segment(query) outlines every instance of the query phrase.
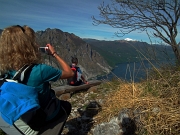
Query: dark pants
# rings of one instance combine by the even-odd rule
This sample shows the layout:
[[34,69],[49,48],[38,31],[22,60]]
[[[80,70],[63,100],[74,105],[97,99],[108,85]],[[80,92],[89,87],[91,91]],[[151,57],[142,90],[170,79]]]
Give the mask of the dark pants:
[[69,85],[74,86],[78,86],[83,84],[82,80],[80,80],[78,81],[73,84],[69,84]]
[[47,122],[49,123],[53,122],[53,121],[58,119],[63,116],[64,117],[66,117],[64,123],[63,121],[63,125],[60,132],[59,133],[60,135],[63,130],[63,128],[69,115],[70,115],[72,107],[70,103],[67,101],[60,100],[60,103],[61,107],[58,114],[51,120]]

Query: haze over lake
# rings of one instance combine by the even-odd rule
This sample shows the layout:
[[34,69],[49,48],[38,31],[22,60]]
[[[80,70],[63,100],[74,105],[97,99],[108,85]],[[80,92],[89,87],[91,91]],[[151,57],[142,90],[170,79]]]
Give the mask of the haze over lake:
[[[152,64],[148,61],[145,61],[141,62],[137,62],[125,63],[117,64],[113,70],[107,75],[96,78],[99,80],[112,80],[114,78],[120,78],[127,81],[132,82],[132,81],[137,82],[138,82],[143,79],[147,79],[146,78],[151,68],[154,66],[157,68],[159,67],[159,64],[156,63],[151,61],[152,63]],[[170,64],[170,62],[168,61],[164,61],[160,64]]]

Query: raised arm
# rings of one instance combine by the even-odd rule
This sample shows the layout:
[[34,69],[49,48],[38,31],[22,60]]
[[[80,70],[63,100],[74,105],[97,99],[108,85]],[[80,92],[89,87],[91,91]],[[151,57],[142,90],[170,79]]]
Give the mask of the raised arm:
[[49,44],[45,45],[49,48],[47,49],[48,53],[52,55],[54,57],[55,57],[59,64],[61,65],[62,69],[62,74],[60,78],[61,79],[66,79],[72,77],[74,74],[70,67],[69,66],[56,52],[53,46]]

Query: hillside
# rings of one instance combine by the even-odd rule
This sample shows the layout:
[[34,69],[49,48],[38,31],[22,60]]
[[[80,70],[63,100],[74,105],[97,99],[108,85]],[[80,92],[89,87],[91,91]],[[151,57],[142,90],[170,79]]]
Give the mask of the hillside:
[[[38,31],[36,32],[37,40],[40,46],[44,46],[48,43],[50,43],[56,48],[58,53],[63,57],[63,59],[69,63],[72,56],[76,56],[79,60],[79,66],[83,71],[85,76],[90,79],[91,78],[95,77],[98,75],[107,74],[115,65],[119,63],[134,62],[141,61],[146,59],[159,61],[170,60],[174,59],[174,54],[172,50],[171,46],[159,45],[149,45],[149,44],[145,42],[133,41],[119,40],[113,41],[107,41],[91,39],[82,39],[71,33],[61,31],[60,29],[53,29],[47,28],[46,30],[42,31]],[[43,58],[45,63],[52,64],[54,65],[52,66],[57,66],[59,65],[46,55],[44,55]]]
[[133,41],[120,40],[112,41],[108,41],[89,39],[82,39],[85,41],[89,44],[90,44],[92,48],[100,53],[108,63],[110,65],[113,67],[118,63],[133,62],[139,61],[143,60],[147,58],[150,60],[160,60],[158,61],[169,60],[174,59],[174,54],[172,50],[171,46],[159,45],[151,45],[145,42]]
[[[120,79],[104,82],[100,85],[92,88],[87,91],[75,93],[72,94],[70,99],[68,99],[71,103],[73,108],[71,114],[66,123],[66,125],[63,131],[64,135],[98,135],[102,134],[111,135],[113,134],[118,135],[122,134],[127,135],[137,134],[140,135],[153,135],[157,134],[166,135],[178,135],[180,132],[180,113],[179,109],[180,99],[180,77],[179,79],[180,74],[179,67],[165,67],[165,66],[160,69],[152,71],[148,78],[139,83],[128,83]],[[104,63],[105,67],[105,61],[101,56],[97,57],[102,51],[104,55],[103,57],[107,59],[109,57],[109,61],[118,62],[118,61],[114,61],[115,55],[118,60],[125,60],[139,56],[140,55],[135,55],[137,51],[131,46],[134,45],[139,50],[146,51],[142,54],[154,58],[155,55],[147,55],[158,52],[158,59],[169,58],[173,54],[170,47],[162,46],[152,46],[145,43],[144,44],[132,42],[118,41],[110,42],[102,41],[102,44],[93,44],[92,47],[88,41],[88,44],[73,34],[65,33],[57,29],[47,29],[46,31],[37,31],[37,39],[40,45],[43,46],[48,42],[54,45],[58,52],[65,60],[69,62],[71,54],[80,57],[80,66],[88,68],[84,71],[89,71],[88,66],[93,67],[94,61]],[[57,66],[47,55],[43,55],[45,62]],[[160,54],[164,54],[163,50],[167,50],[168,54],[160,57]],[[99,53],[93,48],[100,49]],[[5,135],[1,131],[0,129],[0,134]],[[104,69],[99,65],[100,69]],[[100,74],[99,68],[97,70]]]
[[[84,41],[80,38],[76,36],[76,35],[61,31],[62,30],[56,29],[49,29],[49,28],[44,31],[38,31],[36,32],[37,40],[40,46],[44,46],[48,43],[50,43],[55,47],[57,52],[64,60],[70,64],[71,58],[72,57],[76,56],[78,58],[79,62],[78,66],[82,69],[83,73],[86,77],[86,78],[90,78],[94,77],[98,75],[107,73],[110,71],[110,67],[106,62],[103,57],[89,45]],[[47,56],[43,57],[46,58],[46,61],[49,60]],[[56,65],[57,65],[57,63],[53,63]]]

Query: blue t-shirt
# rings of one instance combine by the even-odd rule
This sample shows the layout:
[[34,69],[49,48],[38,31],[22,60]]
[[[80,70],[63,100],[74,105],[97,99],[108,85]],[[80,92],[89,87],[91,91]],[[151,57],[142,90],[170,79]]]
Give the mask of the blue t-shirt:
[[[39,102],[41,107],[45,107],[46,106],[48,102],[51,97],[49,83],[49,81],[56,81],[60,78],[62,74],[62,70],[54,68],[54,67],[46,65],[47,64],[36,64],[38,65],[34,65],[28,79],[27,84],[29,86],[37,87],[36,88],[38,92],[38,94]],[[11,78],[13,77],[16,71],[10,71],[9,73]]]

